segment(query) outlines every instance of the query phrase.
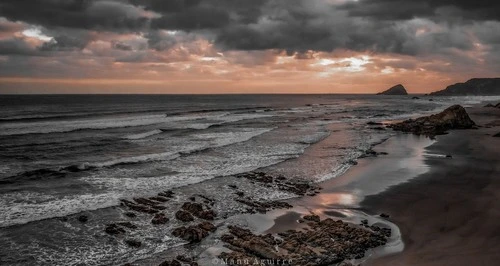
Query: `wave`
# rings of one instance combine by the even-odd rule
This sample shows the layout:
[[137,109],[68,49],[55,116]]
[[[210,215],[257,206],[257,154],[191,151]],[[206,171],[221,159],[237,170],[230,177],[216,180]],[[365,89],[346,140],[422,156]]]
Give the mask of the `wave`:
[[251,107],[223,108],[205,109],[189,111],[167,113],[168,116],[173,115],[180,115],[197,114],[201,113],[220,112],[241,111],[251,111],[255,110],[256,111],[260,111],[271,110],[271,107],[260,106],[258,107]]
[[193,135],[194,143],[198,143],[201,141],[208,141],[208,145],[199,145],[189,146],[187,142],[186,145],[181,145],[181,149],[174,151],[120,158],[109,160],[102,162],[87,162],[50,169],[51,168],[44,168],[22,172],[18,174],[0,180],[0,184],[11,184],[24,181],[44,180],[58,178],[63,178],[72,173],[87,171],[103,168],[111,168],[117,166],[140,164],[149,162],[168,161],[198,153],[208,151],[214,148],[226,146],[233,144],[247,141],[257,136],[273,130],[275,128],[265,128],[263,129],[252,129],[252,131],[244,132],[207,133],[203,134],[197,134]]
[[155,135],[163,133],[163,130],[159,129],[155,130],[154,130],[142,133],[130,135],[123,137],[125,139],[132,140],[136,140],[146,138]]
[[[0,136],[5,136],[33,134],[63,133],[84,130],[98,130],[116,128],[120,128],[144,126],[160,124],[167,124],[172,125],[165,128],[168,129],[171,127],[177,129],[205,129],[213,125],[239,121],[249,119],[251,119],[274,116],[273,115],[256,113],[232,114],[228,112],[216,113],[200,115],[173,116],[169,116],[162,114],[158,114],[135,116],[113,117],[93,119],[89,119],[65,121],[49,121],[33,122],[11,123],[0,124]],[[189,121],[198,121],[190,124]],[[205,120],[205,122],[200,121]]]
[[7,177],[0,180],[0,184],[11,184],[23,181],[29,181],[44,180],[58,178],[63,178],[72,173],[92,170],[100,168],[108,168],[116,166],[138,164],[147,162],[172,160],[181,156],[181,154],[177,152],[164,152],[166,153],[150,154],[123,158],[101,162],[76,164],[52,169],[48,168],[44,168],[22,172],[13,176]]
[[3,117],[0,118],[0,122],[22,122],[44,120],[60,120],[69,118],[74,119],[95,117],[95,118],[112,115],[136,114],[145,113],[151,113],[162,112],[166,109],[149,109],[147,110],[121,111],[106,111],[98,113],[84,112],[70,113],[44,114],[15,115],[11,116]]

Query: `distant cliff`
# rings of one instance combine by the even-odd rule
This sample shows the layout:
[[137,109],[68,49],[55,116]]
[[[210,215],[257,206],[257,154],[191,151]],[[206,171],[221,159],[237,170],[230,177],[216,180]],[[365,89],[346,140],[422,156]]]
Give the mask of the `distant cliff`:
[[443,96],[451,96],[458,95],[456,96],[467,95],[500,95],[500,78],[475,78],[471,79],[464,83],[459,83],[449,86],[443,90],[431,93],[430,95]]
[[404,86],[400,84],[394,86],[387,90],[383,92],[376,94],[379,95],[408,95],[408,94]]

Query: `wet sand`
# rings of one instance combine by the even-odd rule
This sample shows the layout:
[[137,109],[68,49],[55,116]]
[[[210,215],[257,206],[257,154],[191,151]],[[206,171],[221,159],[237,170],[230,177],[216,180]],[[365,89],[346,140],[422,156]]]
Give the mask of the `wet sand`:
[[406,183],[399,184],[380,194],[367,197],[361,204],[362,208],[372,213],[386,213],[391,216],[389,220],[395,223],[400,228],[405,247],[402,252],[369,261],[366,265],[498,265],[500,258],[500,139],[492,136],[500,131],[500,110],[493,108],[472,108],[467,110],[472,119],[481,127],[477,130],[452,131],[447,135],[437,137],[438,141],[426,149],[431,154],[451,154],[453,158],[445,160],[438,157],[427,157],[425,163],[430,166],[430,170]]
[[[300,216],[311,213],[317,214],[324,218],[330,217],[357,224],[363,219],[367,219],[369,224],[383,225],[392,229],[393,233],[387,245],[367,252],[366,257],[353,263],[367,265],[496,265],[500,258],[500,178],[500,139],[492,136],[500,131],[500,110],[488,108],[471,108],[467,110],[472,118],[481,128],[474,130],[455,130],[434,140],[409,134],[398,134],[373,149],[378,152],[387,152],[388,154],[358,160],[358,164],[339,177],[322,183],[322,192],[315,197],[303,197],[287,201],[295,207],[289,210],[276,210],[258,218],[254,215],[245,218],[250,228],[257,232],[276,233],[284,230],[300,228],[297,220]],[[381,213],[389,214],[390,218],[386,219],[379,217]]]

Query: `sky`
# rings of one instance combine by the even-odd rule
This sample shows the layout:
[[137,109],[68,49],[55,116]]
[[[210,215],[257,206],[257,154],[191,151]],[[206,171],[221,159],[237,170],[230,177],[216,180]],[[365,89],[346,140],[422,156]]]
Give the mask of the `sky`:
[[498,77],[500,73],[500,1],[482,0],[282,0],[0,0],[0,93],[291,93],[375,93],[402,82],[409,92],[422,93],[443,89],[448,85],[477,77]]

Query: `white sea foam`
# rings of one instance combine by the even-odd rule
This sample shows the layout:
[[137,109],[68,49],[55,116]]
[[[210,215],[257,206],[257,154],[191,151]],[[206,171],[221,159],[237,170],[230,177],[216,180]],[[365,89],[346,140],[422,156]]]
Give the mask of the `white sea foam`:
[[125,136],[124,139],[135,140],[146,138],[155,135],[160,134],[164,131],[158,129],[156,130],[149,131],[147,132],[141,133]]

